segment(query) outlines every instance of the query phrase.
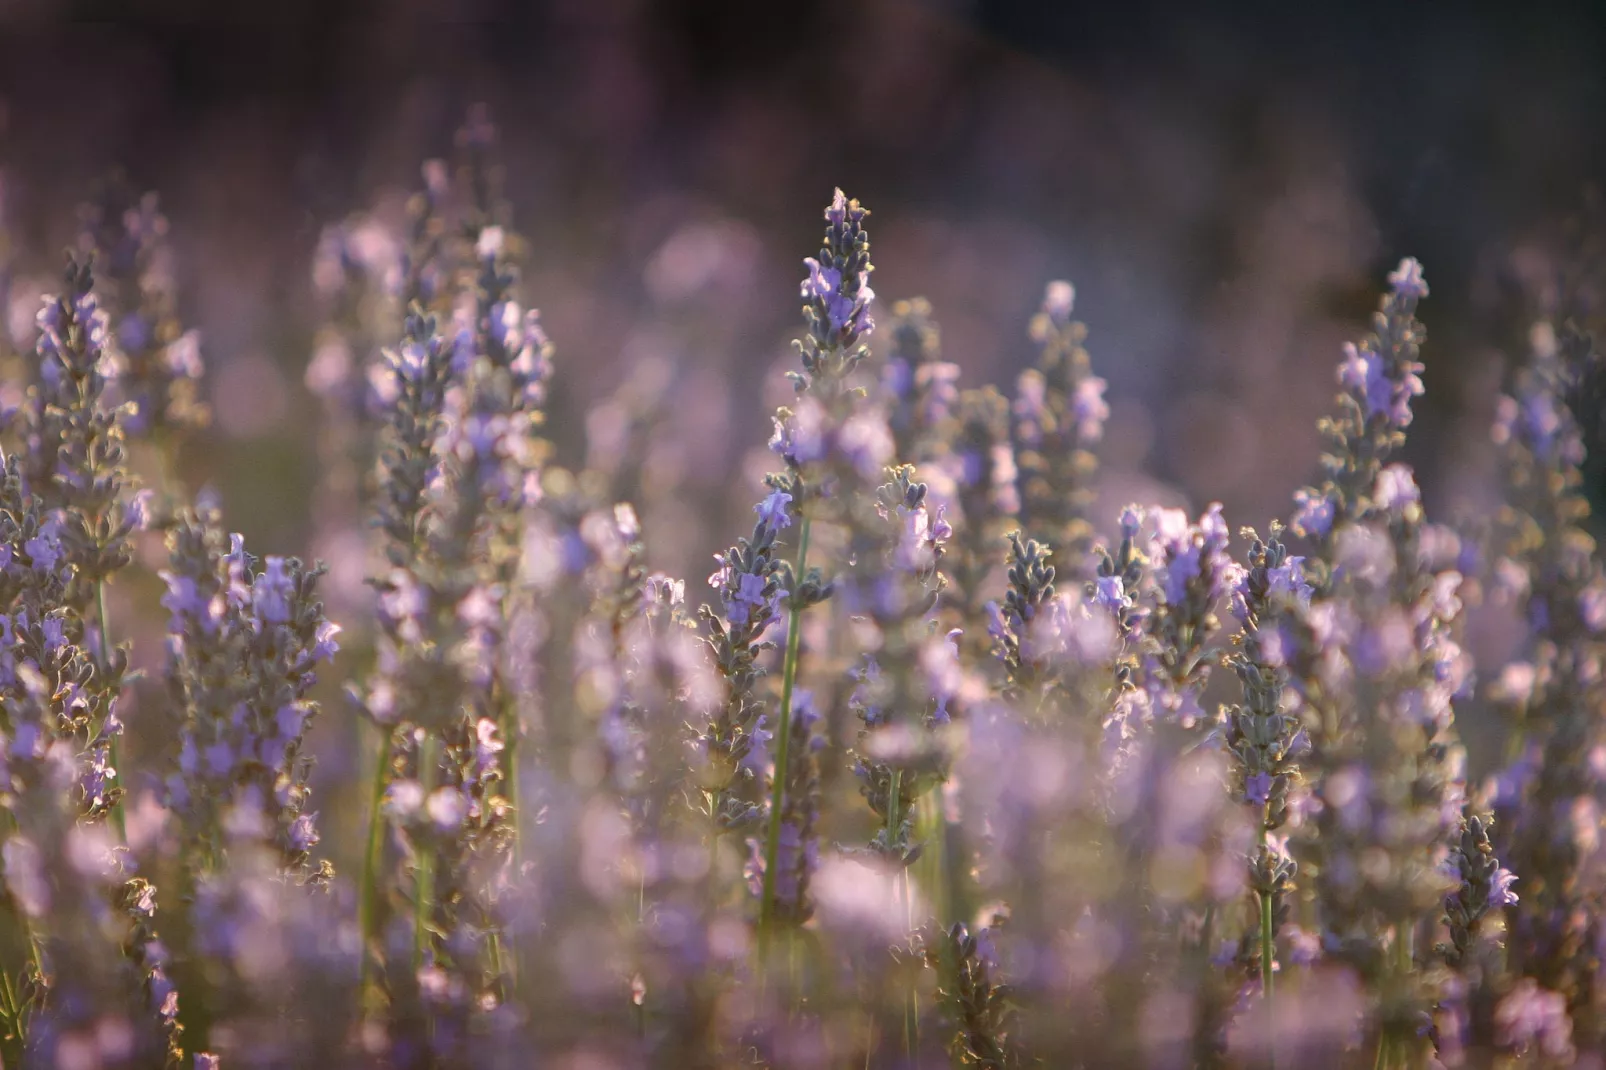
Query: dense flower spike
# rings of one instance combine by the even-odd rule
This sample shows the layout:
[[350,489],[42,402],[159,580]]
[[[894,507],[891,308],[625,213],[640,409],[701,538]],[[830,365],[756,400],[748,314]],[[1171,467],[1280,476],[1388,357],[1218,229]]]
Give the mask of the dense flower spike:
[[825,243],[818,258],[805,258],[807,273],[801,287],[808,334],[797,343],[804,372],[794,376],[801,394],[810,389],[819,390],[827,384],[842,384],[867,355],[861,342],[875,327],[869,311],[875,294],[868,284],[873,267],[869,261],[869,240],[863,222],[870,213],[855,200],[848,200],[839,188],[825,212],[827,224]]
[[816,503],[873,486],[894,454],[895,441],[878,400],[867,397],[856,374],[868,356],[867,340],[875,325],[869,312],[875,295],[870,287],[869,237],[863,223],[870,212],[837,190],[825,212],[827,227],[819,258],[805,258],[806,275],[801,288],[806,335],[794,342],[803,371],[787,373],[798,396],[794,406],[777,411],[770,447],[786,464],[786,472],[768,478],[771,487],[790,494],[793,507],[808,516]]
[[[795,561],[777,574],[787,613],[787,643],[783,659],[779,700],[773,727],[775,744],[774,765],[763,831],[763,865],[758,917],[761,948],[766,951],[776,921],[777,886],[783,874],[782,849],[783,833],[797,828],[799,799],[788,805],[787,793],[794,778],[806,786],[811,782],[807,767],[792,769],[792,705],[800,661],[803,613],[830,597],[833,588],[821,571],[806,564],[812,525],[817,518],[848,524],[850,541],[859,537],[859,515],[866,487],[879,477],[895,446],[883,408],[858,382],[857,371],[868,355],[866,340],[872,331],[869,240],[864,224],[869,211],[837,189],[825,211],[826,231],[819,258],[805,258],[806,276],[801,285],[806,335],[795,343],[803,371],[787,373],[797,395],[796,407],[778,411],[770,447],[785,461],[786,471],[766,477],[766,483],[800,513]],[[862,559],[849,553],[850,568]]]
[[[155,908],[154,887],[130,875],[125,854],[115,848],[105,821],[82,822],[72,794],[78,776],[73,743],[52,730],[73,715],[44,673],[25,663],[0,701],[16,734],[7,753],[5,803],[12,822],[4,846],[6,886],[14,916],[25,929],[30,957],[20,990],[31,993],[23,1051],[7,1051],[21,1065],[55,1066],[86,1055],[103,1067],[180,1066],[175,995],[165,972],[166,955],[149,926]],[[16,991],[8,975],[6,991]]]
[[145,524],[144,500],[136,496],[125,462],[123,444],[126,409],[111,406],[107,317],[100,307],[88,264],[70,263],[65,275],[62,295],[47,298],[36,320],[41,333],[37,348],[38,378],[22,411],[23,475],[28,492],[39,496],[54,521],[61,554],[74,571],[68,599],[75,608],[84,609],[95,599],[97,585],[131,561],[130,536]]
[[984,1070],[1005,1070],[1020,1064],[1011,1037],[1013,1012],[1009,987],[998,978],[999,966],[991,932],[984,928],[973,935],[963,923],[956,923],[946,931],[931,926],[923,932],[924,955],[941,977],[953,979],[939,986],[938,996],[955,1029],[950,1048],[960,1066],[974,1066]]
[[[814,910],[809,885],[819,864],[819,752],[826,743],[818,733],[821,717],[809,693],[800,691],[794,697],[788,755],[774,881],[774,921],[783,926],[800,926],[810,920]],[[749,841],[751,858],[746,872],[755,898],[761,896],[767,862],[764,842],[755,837]]]
[[983,634],[981,615],[990,592],[988,583],[997,566],[997,548],[1008,531],[1018,528],[1019,502],[1014,449],[1009,436],[1009,403],[994,387],[962,391],[958,399],[947,453],[932,466],[934,484],[940,475],[952,490],[944,495],[939,482],[938,499],[949,503],[955,532],[945,571],[950,580],[948,597],[957,605],[968,632]]
[[1277,835],[1289,818],[1290,794],[1300,787],[1298,759],[1310,743],[1296,715],[1285,710],[1284,697],[1292,637],[1284,620],[1308,605],[1312,591],[1302,572],[1303,558],[1290,555],[1280,540],[1281,525],[1274,521],[1266,541],[1250,530],[1243,533],[1253,541],[1248,553],[1248,568],[1241,571],[1233,596],[1233,609],[1242,627],[1228,662],[1239,678],[1245,701],[1226,711],[1224,741],[1235,760],[1235,794],[1253,812],[1258,841],[1249,860],[1249,888],[1255,894],[1260,921],[1250,958],[1257,961],[1262,991],[1270,989],[1277,935],[1286,907],[1283,900],[1297,869]]
[[939,330],[928,301],[918,298],[893,304],[892,319],[885,332],[892,342],[882,372],[881,389],[888,405],[888,422],[894,436],[895,456],[920,468],[946,453],[958,396],[959,365],[941,359]]
[[1598,877],[1598,816],[1602,807],[1603,779],[1595,757],[1606,743],[1606,727],[1600,715],[1606,691],[1600,672],[1606,628],[1606,580],[1595,541],[1584,527],[1589,512],[1579,475],[1584,453],[1576,418],[1564,400],[1568,382],[1594,359],[1589,338],[1540,324],[1533,333],[1533,362],[1517,374],[1514,393],[1500,400],[1493,436],[1503,453],[1508,504],[1497,519],[1497,582],[1522,610],[1530,635],[1518,659],[1505,669],[1495,690],[1498,702],[1510,715],[1509,753],[1515,758],[1500,776],[1495,801],[1500,854],[1521,879],[1522,899],[1507,907],[1512,970],[1565,997],[1579,1042],[1588,1047],[1605,1041],[1606,982],[1602,978],[1606,889]]
[[[1445,897],[1454,887],[1444,864],[1464,820],[1464,757],[1455,734],[1452,699],[1465,688],[1468,661],[1451,635],[1461,612],[1460,575],[1432,550],[1439,533],[1424,522],[1414,496],[1404,506],[1367,524],[1345,524],[1335,538],[1334,583],[1305,610],[1302,628],[1308,648],[1297,684],[1314,744],[1310,758],[1315,816],[1295,837],[1295,855],[1310,871],[1325,955],[1351,967],[1375,993],[1374,1018],[1379,1050],[1394,1060],[1420,1057],[1423,1018],[1447,993],[1447,981],[1426,953],[1426,933],[1443,918]],[[1365,865],[1383,852],[1394,861],[1386,871]]]
[[[308,810],[310,758],[303,750],[306,733],[319,708],[309,697],[318,664],[334,658],[340,627],[328,621],[314,595],[322,569],[306,569],[299,560],[269,557],[256,569],[239,536],[225,537],[215,508],[178,516],[168,538],[171,567],[162,574],[169,587],[163,604],[170,610],[167,681],[173,704],[183,714],[177,769],[167,780],[166,800],[192,839],[219,845],[231,816],[249,810],[258,822],[262,844],[278,851],[283,872],[294,879],[323,881],[332,873],[328,861],[314,865],[310,855],[319,838],[315,812]],[[221,859],[199,861],[198,874],[217,868]]]
[[136,195],[120,177],[112,178],[98,197],[80,209],[82,232],[79,244],[82,251],[92,255],[109,320],[108,347],[115,359],[114,392],[131,406],[123,424],[130,437],[153,439],[170,450],[169,436],[207,426],[211,414],[199,391],[204,368],[198,331],[185,329],[179,317],[175,263],[167,241],[168,221],[160,212],[157,194]]
[[1429,293],[1418,262],[1407,257],[1389,277],[1390,289],[1373,318],[1373,333],[1359,344],[1347,343],[1338,371],[1340,412],[1336,417],[1324,418],[1319,425],[1328,447],[1322,458],[1323,483],[1296,493],[1298,508],[1290,526],[1296,534],[1310,538],[1325,550],[1330,548],[1334,532],[1345,520],[1365,518],[1377,509],[1373,496],[1383,464],[1403,444],[1405,431],[1412,421],[1411,401],[1423,392],[1418,355],[1426,332],[1415,316],[1416,304]]
[[[854,587],[850,598],[867,631],[874,634],[874,653],[866,653],[854,673],[856,684],[848,702],[862,722],[854,771],[879,827],[868,846],[873,855],[905,867],[914,861],[920,849],[915,836],[915,803],[944,776],[946,760],[941,740],[935,733],[951,721],[950,705],[957,689],[957,652],[953,639],[937,634],[934,615],[944,581],[938,567],[951,531],[940,508],[927,503],[927,486],[915,480],[912,466],[889,469],[887,482],[879,488],[873,503],[879,532],[866,519],[855,526],[867,536],[856,554],[861,562],[870,562],[876,579],[869,591]],[[879,534],[878,545],[870,542],[871,533]]]
[[1009,534],[1010,554],[1003,606],[994,603],[988,606],[989,632],[994,642],[994,654],[1004,668],[1007,694],[1014,696],[1036,696],[1054,680],[1052,674],[1059,666],[1047,656],[1050,651],[1039,651],[1033,642],[1034,632],[1039,631],[1038,617],[1054,607],[1056,568],[1049,563],[1053,552],[1034,540],[1022,540],[1019,531]]
[[745,828],[759,818],[759,798],[749,757],[761,741],[764,701],[757,688],[764,671],[758,663],[759,656],[773,645],[762,638],[776,618],[785,580],[791,575],[776,553],[779,532],[792,524],[789,495],[776,489],[754,508],[758,515],[752,534],[715,558],[720,567],[708,580],[722,601],[719,611],[704,606],[701,612],[716,667],[725,684],[725,697],[701,732],[698,745],[704,765],[700,774],[708,812],[720,830]]
[[1075,289],[1066,281],[1049,283],[1041,308],[1031,322],[1028,334],[1039,349],[1037,364],[1020,375],[1014,400],[1012,429],[1022,523],[1080,573],[1094,542],[1088,512],[1092,500],[1096,458],[1091,449],[1100,441],[1110,409],[1104,399],[1106,381],[1091,374],[1091,359],[1082,345],[1087,333],[1084,325],[1071,319]]
[[1153,512],[1154,534],[1149,554],[1154,576],[1153,605],[1143,625],[1149,646],[1142,663],[1143,677],[1156,715],[1191,729],[1206,717],[1200,698],[1209,678],[1212,665],[1208,653],[1221,624],[1215,610],[1242,574],[1228,553],[1228,530],[1219,504],[1213,504],[1194,524],[1182,510],[1162,509]]
[[[512,296],[517,277],[486,159],[492,135],[478,111],[458,137],[466,162],[454,187],[427,170],[429,203],[453,203],[466,230],[453,245],[440,233],[428,239],[450,265],[442,277],[467,287],[454,298],[450,338],[440,337],[434,318],[415,305],[400,347],[386,356],[375,394],[383,429],[378,468],[383,493],[379,511],[389,569],[380,579],[379,667],[363,704],[386,738],[376,771],[373,822],[388,821],[406,862],[397,890],[413,920],[411,971],[390,959],[392,1040],[403,1050],[425,1043],[444,1058],[462,1058],[471,1038],[503,1001],[510,967],[501,953],[508,912],[504,894],[514,853],[518,742],[523,733],[516,643],[529,634],[534,592],[522,526],[542,498],[541,469],[548,451],[540,433],[552,349],[534,311],[526,312]],[[359,899],[363,909],[362,940],[371,952],[382,941],[375,885],[385,854],[377,823],[371,830]]]
[[[0,484],[4,625],[0,627],[0,698],[7,710],[6,782],[14,793],[12,835],[5,843],[9,877],[18,908],[16,933],[32,951],[22,977],[36,994],[24,1045],[47,1058],[64,1035],[69,1049],[91,1025],[97,992],[122,1005],[128,1040],[125,1058],[179,1059],[176,995],[166,973],[168,959],[154,930],[155,887],[133,875],[133,864],[120,850],[124,793],[117,748],[123,729],[119,706],[128,673],[128,650],[110,644],[104,585],[131,560],[133,536],[146,523],[145,498],[135,495],[123,454],[123,423],[128,410],[110,403],[106,325],[87,266],[69,264],[64,295],[46,298],[39,318],[38,369],[17,423],[22,449],[5,458]],[[14,1040],[23,1041],[23,1009],[13,994],[8,1014]]]

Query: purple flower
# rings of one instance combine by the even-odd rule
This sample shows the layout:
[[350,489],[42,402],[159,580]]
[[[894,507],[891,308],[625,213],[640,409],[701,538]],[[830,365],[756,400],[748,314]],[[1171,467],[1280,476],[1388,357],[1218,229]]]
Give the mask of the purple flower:
[[227,742],[217,741],[204,748],[204,759],[207,772],[210,776],[221,779],[227,775],[233,768],[235,757],[231,748]]
[[63,618],[57,617],[47,617],[41,623],[44,640],[44,648],[47,653],[52,653],[61,649],[66,643]]
[[1093,603],[1112,613],[1118,613],[1127,605],[1123,579],[1119,576],[1098,576],[1095,582]]
[[896,447],[892,433],[882,412],[874,409],[862,409],[844,421],[838,434],[838,443],[844,455],[859,473],[867,479],[874,479],[893,458]]
[[781,410],[781,414],[774,419],[775,430],[769,442],[770,450],[801,465],[824,459],[828,448],[827,438],[826,415],[817,400],[808,395],[799,399],[795,410]]
[[1305,578],[1303,567],[1305,558],[1301,556],[1290,556],[1280,565],[1267,570],[1268,592],[1272,597],[1281,596],[1291,598],[1301,605],[1308,605],[1313,591],[1311,584]]
[[291,849],[298,853],[306,853],[321,840],[316,828],[316,813],[300,813],[292,822],[287,835],[287,841]]
[[728,619],[734,624],[746,624],[755,610],[764,610],[769,606],[770,598],[766,593],[767,583],[764,578],[750,573],[742,573],[738,579],[734,589],[724,592]]
[[1380,618],[1363,629],[1354,644],[1352,659],[1357,669],[1367,677],[1378,678],[1408,665],[1415,650],[1414,632],[1404,614],[1395,607],[1391,607]]
[[1401,260],[1396,270],[1388,275],[1388,281],[1394,293],[1402,297],[1421,299],[1429,295],[1429,289],[1424,278],[1421,264],[1414,258],[1408,257]]
[[1167,602],[1179,606],[1185,600],[1190,585],[1201,578],[1207,582],[1206,597],[1212,602],[1222,594],[1234,573],[1225,553],[1228,541],[1227,527],[1221,513],[1221,504],[1212,505],[1195,526],[1189,525],[1186,514],[1180,510],[1160,510],[1157,516],[1157,542],[1166,562],[1159,569]]
[[1565,1058],[1572,1053],[1572,1023],[1567,1011],[1566,1000],[1562,994],[1540,988],[1534,979],[1524,977],[1500,1002],[1495,1011],[1496,1039],[1502,1046],[1520,1051],[1536,1047],[1541,1054],[1551,1058]]
[[1027,369],[1018,376],[1016,397],[1012,403],[1012,411],[1018,422],[1017,433],[1023,444],[1034,447],[1040,445],[1042,438],[1042,425],[1047,409],[1047,384],[1041,372],[1036,369]]
[[1056,325],[1063,326],[1068,324],[1073,311],[1075,295],[1074,285],[1067,280],[1053,280],[1046,285],[1042,309]]
[[1376,505],[1391,515],[1402,515],[1407,505],[1420,504],[1421,496],[1411,469],[1408,465],[1396,463],[1386,466],[1379,473],[1373,495]]
[[1370,349],[1362,349],[1351,343],[1344,343],[1345,359],[1339,364],[1338,379],[1361,404],[1367,420],[1382,415],[1395,427],[1404,428],[1412,423],[1411,399],[1423,393],[1423,386],[1417,374],[1419,366],[1410,362],[1392,376],[1384,358]]
[[342,630],[340,626],[331,621],[320,621],[315,631],[315,643],[309,655],[313,661],[331,661],[340,648],[338,642],[335,638]]
[[882,388],[890,398],[902,401],[909,398],[913,384],[913,376],[909,362],[901,357],[891,357],[884,367],[882,378]]
[[1090,376],[1078,382],[1070,400],[1071,410],[1077,425],[1077,437],[1081,443],[1091,443],[1101,440],[1104,422],[1109,418],[1110,409],[1103,396],[1108,383],[1100,377]]
[[1578,606],[1581,622],[1592,632],[1599,633],[1606,629],[1606,583],[1598,578],[1583,588],[1578,597]]
[[35,570],[45,573],[54,572],[62,561],[63,553],[59,536],[59,523],[53,518],[42,524],[37,535],[25,541],[23,549],[29,556]]
[[1518,879],[1514,873],[1505,867],[1500,867],[1491,882],[1487,902],[1487,906],[1491,909],[1499,908],[1517,903],[1519,899],[1518,895],[1511,889],[1511,885]]
[[1324,538],[1329,534],[1336,516],[1336,504],[1329,495],[1306,488],[1294,493],[1297,509],[1290,526],[1296,533],[1307,537]]
[[147,530],[150,516],[150,503],[154,493],[148,489],[137,492],[124,503],[124,522],[131,530],[138,531]]
[[285,558],[270,555],[265,560],[264,570],[255,580],[252,586],[252,600],[253,610],[258,620],[267,623],[285,623],[289,621],[291,611],[290,602],[295,590],[294,577],[288,572]]
[[773,529],[779,530],[792,526],[792,520],[787,510],[787,506],[793,500],[791,495],[777,489],[772,491],[764,500],[755,506],[755,511],[763,522]]

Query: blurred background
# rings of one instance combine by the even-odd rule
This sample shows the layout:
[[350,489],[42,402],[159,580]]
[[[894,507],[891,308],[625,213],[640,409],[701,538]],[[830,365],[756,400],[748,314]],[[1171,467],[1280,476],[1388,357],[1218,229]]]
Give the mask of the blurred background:
[[[883,299],[928,296],[966,384],[1010,384],[1033,354],[1024,329],[1049,279],[1071,279],[1113,411],[1102,453],[1105,516],[1129,499],[1225,503],[1232,525],[1264,525],[1316,471],[1316,418],[1331,407],[1340,342],[1363,334],[1387,272],[1406,254],[1426,265],[1427,389],[1407,453],[1438,519],[1487,514],[1493,500],[1488,429],[1495,393],[1533,314],[1573,300],[1556,282],[1587,246],[1590,183],[1606,171],[1606,5],[1505,5],[1493,16],[1459,5],[1192,5],[788,0],[785,4],[624,0],[281,0],[269,6],[7,0],[0,4],[0,167],[15,258],[13,333],[30,347],[32,315],[76,234],[76,206],[114,166],[163,199],[186,324],[201,330],[214,426],[184,449],[184,481],[221,489],[226,517],[255,551],[327,557],[333,616],[355,618],[364,605],[362,536],[322,479],[314,349],[328,309],[313,268],[325,229],[364,212],[395,219],[425,157],[444,155],[468,106],[483,100],[501,131],[509,201],[531,248],[522,289],[557,345],[552,424],[560,460],[575,468],[617,446],[618,406],[595,408],[621,390],[662,403],[640,505],[654,564],[701,583],[711,555],[745,527],[798,317],[801,258],[818,250],[822,209],[836,185],[871,207],[875,290]],[[126,585],[150,610],[146,665],[160,664],[155,589]]]

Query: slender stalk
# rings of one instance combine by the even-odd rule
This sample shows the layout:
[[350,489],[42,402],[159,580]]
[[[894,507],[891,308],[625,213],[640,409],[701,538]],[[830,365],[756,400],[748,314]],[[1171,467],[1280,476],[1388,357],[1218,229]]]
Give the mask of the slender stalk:
[[[26,955],[20,975],[22,981],[43,976],[42,964],[43,958],[38,938],[28,918],[14,900],[10,912],[27,947]],[[19,1002],[16,992],[10,989],[10,968],[0,965],[0,974],[10,991],[10,1000],[14,1011],[12,1023],[16,1041],[16,1057],[19,1061],[8,1065],[20,1065],[21,1053],[26,1050],[28,1008]],[[3,839],[16,835],[18,830],[15,814],[9,811],[0,811],[0,822],[5,826]]]
[[[414,972],[422,968],[428,941],[428,923],[432,909],[435,855],[432,844],[426,843],[421,846],[416,864],[414,906]],[[428,731],[424,731],[418,749],[419,778],[425,801],[434,789],[436,740]]]
[[[501,731],[504,749],[504,764],[503,793],[512,814],[512,841],[510,850],[512,867],[515,882],[523,884],[522,816],[519,808],[520,792],[519,738],[521,725],[516,705],[504,694],[499,694]],[[510,1001],[517,992],[519,952],[516,930],[508,930],[509,953],[506,958],[506,980]],[[497,940],[493,932],[492,941]]]
[[[1409,1043],[1402,1038],[1398,1039],[1386,1022],[1380,1030],[1378,1050],[1375,1065],[1376,1070],[1389,1070],[1396,1065],[1409,1065],[1411,1057]],[[1414,970],[1413,927],[1408,920],[1396,924],[1393,952],[1394,979],[1402,980],[1411,976]],[[1404,1059],[1396,1059],[1397,1054]]]
[[895,842],[897,831],[901,823],[902,816],[899,811],[899,806],[901,794],[901,769],[891,769],[886,826],[888,844]]
[[940,790],[932,790],[922,796],[916,806],[917,836],[926,848],[919,861],[922,874],[921,886],[927,888],[932,901],[931,913],[937,922],[945,927],[957,919],[953,917],[953,905],[950,901],[952,892],[947,855],[947,831]]
[[[918,993],[914,987],[910,987],[906,993],[905,1002],[905,1043],[906,1055],[911,1065],[916,1061],[919,1045],[919,1014]],[[907,929],[911,932],[915,930],[914,908],[911,877],[909,868],[905,866],[902,876],[901,889],[905,905]]]
[[1275,945],[1273,923],[1273,897],[1269,892],[1260,896],[1260,968],[1264,1006],[1268,1032],[1268,1064],[1271,1070],[1275,1070],[1276,1062],[1275,1048],[1276,1026],[1272,1018],[1272,1010]]
[[9,971],[0,969],[0,997],[3,1001],[8,1031],[3,1039],[5,1055],[8,1060],[16,1060],[9,1065],[19,1065],[24,1051],[25,1035],[22,1019],[23,1013],[10,977]]
[[[109,629],[105,578],[100,578],[96,585],[96,595],[100,641],[100,658],[103,671],[110,671],[112,646]],[[119,843],[127,843],[125,807],[120,796],[112,807],[111,818]],[[119,736],[113,734],[109,740],[109,762],[119,783],[123,780],[120,758]]]
[[[895,768],[891,770],[888,798],[886,832],[888,844],[896,842],[896,834],[903,820],[900,811],[902,770]],[[912,1062],[916,1051],[914,994],[912,990],[904,994],[902,1005],[904,1044],[906,1057]],[[909,928],[913,930],[912,901],[908,866],[901,869],[900,878],[894,885],[894,896],[901,895]]]
[[[777,724],[775,729],[776,751],[765,856],[766,863],[762,885],[760,917],[760,962],[768,957],[769,938],[773,924],[776,873],[778,861],[781,816],[785,799],[785,785],[789,763],[789,750],[791,706],[800,652],[800,607],[794,600],[789,607],[787,642],[783,666],[782,685]],[[798,548],[793,574],[799,582],[805,573],[811,526],[810,517],[801,518]]]
[[390,755],[393,735],[390,730],[381,728],[381,737],[369,800],[369,826],[358,895],[359,928],[361,944],[360,991],[366,993],[370,980],[372,944],[377,940],[377,878],[383,841],[383,799],[388,786],[391,767]]

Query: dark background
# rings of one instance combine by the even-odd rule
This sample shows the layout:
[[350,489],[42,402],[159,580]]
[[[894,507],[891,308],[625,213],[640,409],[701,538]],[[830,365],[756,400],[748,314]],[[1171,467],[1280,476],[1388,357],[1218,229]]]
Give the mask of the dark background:
[[218,425],[186,451],[185,475],[223,487],[229,518],[259,549],[328,555],[342,609],[360,602],[362,565],[344,517],[317,516],[316,406],[302,381],[322,309],[311,290],[311,260],[323,228],[416,186],[420,159],[444,152],[467,105],[486,100],[504,135],[509,197],[533,248],[524,288],[558,345],[554,427],[564,459],[581,464],[586,408],[633,380],[672,401],[655,483],[641,504],[656,562],[697,579],[747,511],[797,313],[796,286],[834,184],[870,205],[880,296],[929,295],[967,383],[1009,382],[1031,355],[1023,329],[1049,278],[1071,278],[1115,412],[1104,456],[1108,514],[1129,497],[1225,501],[1233,524],[1264,524],[1315,471],[1317,416],[1330,407],[1340,342],[1363,332],[1386,273],[1405,254],[1423,260],[1430,282],[1427,392],[1408,452],[1440,517],[1488,512],[1492,463],[1486,433],[1495,390],[1533,312],[1557,303],[1549,281],[1565,258],[1564,226],[1606,164],[1606,6],[1248,5],[729,2],[654,4],[640,0],[201,3],[60,3],[16,0],[0,5],[0,82],[7,221],[42,287],[74,234],[73,204],[114,164],[163,196],[184,284],[186,318],[203,330]]

